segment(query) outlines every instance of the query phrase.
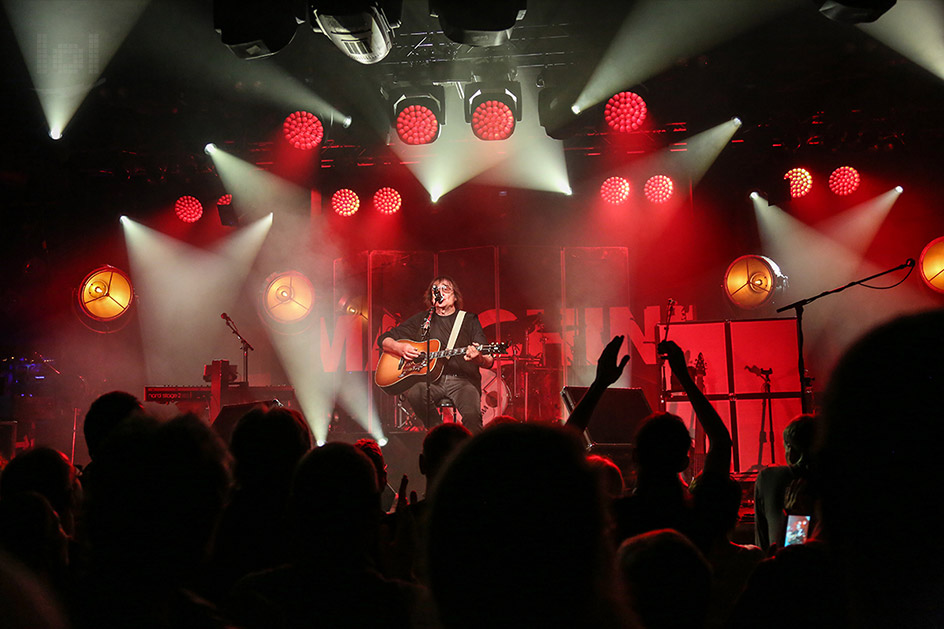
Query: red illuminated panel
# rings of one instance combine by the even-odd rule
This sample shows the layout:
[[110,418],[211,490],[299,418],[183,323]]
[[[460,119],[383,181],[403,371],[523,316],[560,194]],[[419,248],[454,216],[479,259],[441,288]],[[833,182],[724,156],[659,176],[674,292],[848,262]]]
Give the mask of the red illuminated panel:
[[672,179],[665,175],[657,175],[648,179],[644,185],[644,194],[647,200],[655,204],[662,204],[667,202],[672,198],[674,186]]
[[860,176],[856,169],[849,166],[842,166],[831,173],[828,183],[830,189],[835,195],[844,196],[854,193],[858,188],[860,183]]
[[647,115],[647,109],[645,101],[638,95],[632,92],[624,91],[612,96],[605,106],[604,117],[611,129],[618,132],[628,132],[636,130],[641,126]]
[[606,179],[602,184],[600,190],[601,198],[606,202],[613,205],[617,205],[623,203],[628,197],[630,193],[630,184],[622,177],[614,176]]
[[480,139],[489,141],[504,140],[511,136],[515,128],[515,120],[513,112],[505,103],[495,100],[488,100],[478,105],[472,115],[471,125],[474,135]]
[[793,168],[784,175],[784,179],[790,180],[790,194],[792,198],[800,198],[806,195],[811,191],[813,182],[810,172],[802,168]]
[[349,189],[340,189],[333,194],[331,200],[332,209],[340,216],[350,216],[357,212],[359,208],[359,197],[355,192]]
[[297,111],[287,116],[283,124],[283,133],[287,141],[297,149],[310,150],[320,144],[324,135],[324,130],[321,121],[313,114],[303,111]]

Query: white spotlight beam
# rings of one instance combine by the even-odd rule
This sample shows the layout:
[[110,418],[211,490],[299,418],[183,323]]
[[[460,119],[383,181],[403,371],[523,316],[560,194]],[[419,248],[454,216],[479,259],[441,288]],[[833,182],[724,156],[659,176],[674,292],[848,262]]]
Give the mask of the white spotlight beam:
[[898,191],[893,189],[877,197],[848,209],[838,215],[818,224],[817,229],[834,241],[859,254],[864,255],[900,195]]
[[283,210],[298,210],[310,207],[310,191],[240,159],[217,147],[208,151],[227,192],[233,195],[234,203],[252,213],[258,214],[277,213]]
[[[812,296],[847,284],[851,281],[884,271],[815,229],[790,216],[778,207],[769,205],[759,197],[754,204],[764,253],[778,263],[789,279],[788,296],[784,302]],[[859,286],[823,298],[805,309],[804,324],[807,351],[821,353],[821,365],[831,367],[845,348],[859,336],[876,325],[901,314],[934,307],[934,300],[907,283],[894,288],[894,294],[887,291],[878,292]],[[886,277],[888,286],[904,276],[899,274]]]
[[[181,242],[128,219],[122,222],[128,248],[132,277],[137,291],[148,380],[154,383],[182,383],[195,381],[202,373],[203,365],[219,356],[226,330],[220,323],[220,313],[230,309],[237,301],[247,273],[268,228],[264,219],[237,237],[235,247],[224,246],[225,255],[204,251]],[[234,348],[231,358],[238,361],[238,348]]]
[[861,30],[934,74],[939,78],[944,79],[944,41],[940,35],[944,30],[944,7],[939,3],[931,2],[901,1],[873,23],[856,25]]
[[634,6],[574,105],[579,112],[606,100],[615,93],[641,83],[663,71],[682,58],[702,52],[786,10],[796,7],[798,3],[792,0],[767,0],[763,2],[752,0],[683,0],[679,1],[643,0]]
[[682,152],[673,152],[672,156],[677,158],[680,168],[684,170],[693,184],[697,184],[714,162],[723,149],[728,146],[731,139],[740,126],[740,120],[732,119],[707,130],[697,134],[686,141],[686,150]]
[[5,5],[17,41],[38,96],[52,139],[59,139],[70,121],[135,23],[148,2],[144,0],[6,0]]

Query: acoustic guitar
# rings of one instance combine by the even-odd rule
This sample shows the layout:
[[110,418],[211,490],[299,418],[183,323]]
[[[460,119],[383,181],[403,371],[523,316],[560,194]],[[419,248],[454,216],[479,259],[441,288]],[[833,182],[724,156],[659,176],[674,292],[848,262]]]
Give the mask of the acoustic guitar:
[[[438,381],[446,364],[440,359],[465,354],[467,347],[440,350],[441,342],[435,338],[429,341],[429,357],[426,353],[427,342],[402,339],[397,342],[410,344],[421,353],[416,359],[409,359],[384,351],[380,357],[375,375],[375,383],[387,393],[393,395],[400,394],[421,380],[425,380],[428,371],[432,382]],[[507,343],[502,342],[477,346],[480,352],[487,355],[502,354],[507,350]]]

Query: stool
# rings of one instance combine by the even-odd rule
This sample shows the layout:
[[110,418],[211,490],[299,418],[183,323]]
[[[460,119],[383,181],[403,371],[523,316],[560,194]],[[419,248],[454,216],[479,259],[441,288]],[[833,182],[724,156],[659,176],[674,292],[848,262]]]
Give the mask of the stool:
[[441,418],[443,422],[449,422],[456,423],[456,412],[454,403],[449,397],[443,397],[435,403]]

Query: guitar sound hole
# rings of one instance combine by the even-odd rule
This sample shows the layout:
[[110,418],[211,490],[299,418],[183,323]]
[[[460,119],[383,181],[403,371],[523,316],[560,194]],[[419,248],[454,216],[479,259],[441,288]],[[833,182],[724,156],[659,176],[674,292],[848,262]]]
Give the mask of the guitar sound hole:
[[413,363],[419,365],[423,364],[425,363],[426,355],[424,354],[420,354],[420,355],[413,359]]

